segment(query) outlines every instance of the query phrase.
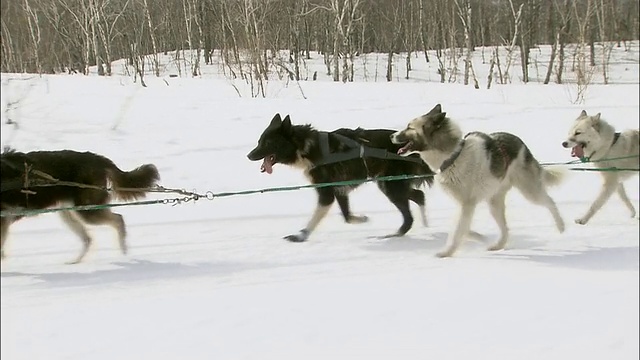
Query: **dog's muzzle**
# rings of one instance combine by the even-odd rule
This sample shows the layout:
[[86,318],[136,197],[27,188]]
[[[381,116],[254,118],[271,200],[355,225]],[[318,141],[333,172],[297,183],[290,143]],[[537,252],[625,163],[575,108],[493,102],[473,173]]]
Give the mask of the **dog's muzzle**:
[[263,156],[262,156],[258,153],[258,149],[255,149],[253,150],[247,154],[247,158],[252,161],[255,161],[260,160],[265,157]]

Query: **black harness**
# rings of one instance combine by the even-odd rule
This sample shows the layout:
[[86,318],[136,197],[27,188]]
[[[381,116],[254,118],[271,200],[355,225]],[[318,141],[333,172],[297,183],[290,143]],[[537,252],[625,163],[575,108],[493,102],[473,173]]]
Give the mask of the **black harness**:
[[418,157],[404,157],[380,148],[369,147],[352,139],[340,134],[332,133],[337,139],[341,143],[347,146],[350,150],[342,152],[331,152],[329,145],[329,132],[319,132],[319,143],[322,156],[320,160],[314,162],[314,168],[320,166],[361,158],[365,161],[368,158],[376,158],[386,160],[399,160],[412,162],[422,164],[422,159]]
[[465,143],[466,135],[458,144],[449,158],[446,159],[441,165],[441,166],[438,170],[439,174],[440,173],[444,171],[452,165],[462,152]]
[[[613,147],[618,140],[621,135],[621,133],[619,132],[615,132],[614,135],[612,142],[610,147]],[[586,157],[580,158],[581,162],[586,162],[595,155],[596,152],[593,152],[587,159]]]
[[617,142],[617,141],[621,135],[621,133],[620,132],[616,132],[615,134],[614,132],[614,137],[612,143],[611,147],[612,146]]

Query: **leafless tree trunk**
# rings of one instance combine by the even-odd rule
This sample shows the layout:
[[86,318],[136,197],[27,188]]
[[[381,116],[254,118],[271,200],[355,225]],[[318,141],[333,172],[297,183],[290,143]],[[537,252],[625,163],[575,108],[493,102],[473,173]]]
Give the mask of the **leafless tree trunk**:
[[[472,68],[472,64],[473,48],[471,41],[470,29],[471,19],[471,7],[468,1],[465,0],[464,9],[460,7],[458,0],[454,0],[456,6],[458,11],[458,14],[462,23],[463,27],[465,43],[467,51],[466,52],[465,64],[464,73],[464,85],[469,85],[469,75]],[[477,85],[477,79],[475,79],[476,87]]]
[[425,58],[425,60],[428,64],[430,61],[428,53],[428,49],[426,31],[426,25],[425,25],[423,20],[424,14],[424,1],[427,1],[425,0],[418,0],[419,2],[419,20],[420,36],[422,48]]
[[493,52],[492,55],[490,62],[490,68],[488,72],[487,87],[487,89],[490,89],[491,87],[492,82],[493,78],[493,73],[494,67],[496,63],[496,52]]
[[593,9],[592,0],[587,0],[587,2],[584,17],[581,17],[577,4],[573,1],[573,9],[579,33],[578,38],[578,42],[575,50],[576,64],[576,72],[578,91],[576,99],[576,102],[582,102],[586,93],[587,88],[590,83],[593,71],[587,67],[585,52],[585,46],[588,28]]
[[149,29],[149,35],[151,40],[152,46],[152,57],[154,65],[154,71],[156,76],[159,77],[160,75],[159,71],[160,71],[158,52],[156,39],[154,26],[153,25],[147,0],[143,0],[144,11]]
[[513,5],[513,1],[509,0],[511,10],[514,21],[514,27],[513,36],[510,42],[506,44],[507,50],[507,60],[505,67],[504,76],[506,80],[510,81],[510,76],[509,72],[512,64],[513,59],[512,57],[513,53],[519,33],[522,11],[524,3],[521,4],[517,11],[517,13]]
[[606,17],[604,0],[600,0],[599,7],[599,11],[595,11],[597,16],[598,24],[599,35],[602,48],[602,70],[603,80],[604,84],[609,84],[609,79],[608,75],[609,57],[613,47],[613,43],[609,44],[607,41],[606,31],[605,26],[607,17]]
[[42,67],[40,61],[39,52],[39,48],[41,37],[40,29],[38,20],[37,16],[31,7],[28,0],[24,0],[24,8],[27,14],[26,18],[27,17],[29,32],[33,45],[33,51],[36,68],[38,73],[42,73]]

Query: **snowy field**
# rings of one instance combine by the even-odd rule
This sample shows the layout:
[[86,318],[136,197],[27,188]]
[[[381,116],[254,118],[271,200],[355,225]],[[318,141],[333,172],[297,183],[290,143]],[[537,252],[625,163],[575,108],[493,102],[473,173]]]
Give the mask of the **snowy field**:
[[[453,258],[436,258],[454,224],[457,206],[437,185],[426,191],[429,228],[417,222],[405,238],[375,239],[398,228],[402,217],[373,184],[362,185],[351,197],[353,212],[370,216],[369,224],[345,225],[336,206],[307,242],[296,244],[281,239],[305,226],[315,206],[315,190],[305,190],[228,197],[173,206],[157,205],[116,208],[128,223],[130,255],[121,255],[111,228],[93,227],[94,248],[80,265],[64,265],[79,253],[80,242],[54,213],[23,220],[11,226],[1,278],[1,358],[10,360],[109,359],[639,359],[639,225],[615,194],[586,227],[572,221],[583,214],[597,195],[601,181],[598,173],[572,171],[561,186],[549,190],[567,224],[566,232],[559,235],[547,210],[526,202],[518,192],[509,193],[506,212],[512,238],[506,250],[494,253],[484,250],[499,234],[485,204],[477,209],[473,228],[488,237],[488,243],[467,240]],[[267,98],[241,97],[216,64],[204,68],[202,78],[168,77],[175,71],[169,65],[161,78],[146,77],[146,89],[120,73],[109,78],[77,75],[35,76],[2,75],[2,146],[10,145],[22,151],[64,149],[89,150],[108,156],[125,171],[144,163],[157,164],[164,187],[219,192],[306,184],[303,174],[277,164],[272,175],[259,173],[260,163],[245,158],[274,114],[290,114],[294,123],[310,123],[323,131],[341,127],[400,128],[438,103],[466,131],[509,131],[521,136],[541,163],[571,162],[570,151],[560,145],[581,109],[601,115],[618,129],[639,127],[638,42],[628,50],[613,48],[610,85],[597,84],[597,72],[581,103],[576,103],[577,85],[521,84],[514,70],[512,84],[486,87],[486,71],[477,57],[481,90],[459,84],[438,84],[434,64],[426,67],[422,57],[414,60],[415,78],[408,81],[358,81],[346,84],[327,81],[325,74],[316,82],[269,82]],[[625,183],[632,202],[639,208],[638,176]],[[237,81],[233,83],[244,96],[249,90]],[[152,194],[150,200],[176,196]],[[322,73],[319,56],[312,65]],[[7,116],[19,126],[6,124]]]

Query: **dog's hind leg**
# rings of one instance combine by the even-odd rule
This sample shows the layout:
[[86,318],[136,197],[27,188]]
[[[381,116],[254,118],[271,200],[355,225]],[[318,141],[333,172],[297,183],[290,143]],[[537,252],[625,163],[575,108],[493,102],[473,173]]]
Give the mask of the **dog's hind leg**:
[[631,212],[631,218],[635,217],[636,213],[636,211],[633,205],[627,195],[623,183],[619,183],[617,190],[617,192],[619,196],[623,202]]
[[329,187],[324,188],[317,188],[316,190],[318,194],[318,204],[313,214],[306,227],[296,234],[285,236],[284,239],[293,242],[303,242],[307,240],[309,236],[314,230],[326,215],[328,212],[335,199],[334,190]]
[[0,259],[4,259],[5,258],[4,247],[8,234],[8,230],[11,223],[11,219],[8,217],[3,217],[1,218],[0,219]]
[[549,210],[553,217],[556,227],[561,234],[565,229],[565,224],[553,199],[549,195],[542,180],[538,180],[522,177],[515,180],[514,184],[526,199],[535,204],[543,206]]
[[467,204],[462,204],[457,225],[453,233],[448,236],[446,248],[435,255],[438,257],[449,257],[453,255],[460,245],[462,240],[470,231],[470,227],[475,209],[477,204],[475,203],[465,203]]
[[87,210],[79,211],[78,213],[86,223],[94,225],[108,225],[113,227],[117,231],[120,250],[123,254],[127,254],[128,250],[126,239],[126,228],[123,217],[120,214],[114,213],[109,209],[98,209],[96,210]]
[[61,211],[60,215],[63,221],[76,235],[81,238],[83,247],[80,253],[75,260],[67,262],[67,264],[76,264],[81,262],[88,252],[90,248],[92,242],[91,238],[87,232],[85,227],[82,222],[78,219],[76,214],[71,211]]
[[357,224],[364,223],[368,221],[368,217],[363,215],[353,215],[350,210],[349,200],[348,195],[344,194],[335,194],[335,196],[343,216],[346,222],[350,224]]
[[409,194],[409,199],[418,205],[420,210],[421,219],[423,226],[427,227],[428,223],[426,215],[425,199],[425,195],[423,191],[418,189],[411,189],[410,193]]
[[497,243],[490,247],[488,250],[493,251],[501,250],[505,247],[508,240],[508,228],[505,215],[505,203],[506,191],[501,191],[492,197],[489,202],[491,215],[492,215],[499,227],[500,231],[500,237]]
[[381,190],[400,212],[403,218],[403,222],[399,229],[395,233],[383,236],[383,238],[397,237],[405,235],[412,227],[414,220],[410,210],[409,201],[409,184],[401,181],[391,181],[389,182],[378,182],[378,185]]

